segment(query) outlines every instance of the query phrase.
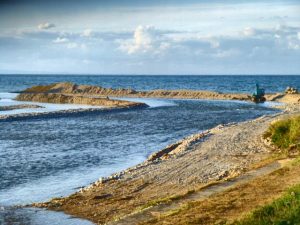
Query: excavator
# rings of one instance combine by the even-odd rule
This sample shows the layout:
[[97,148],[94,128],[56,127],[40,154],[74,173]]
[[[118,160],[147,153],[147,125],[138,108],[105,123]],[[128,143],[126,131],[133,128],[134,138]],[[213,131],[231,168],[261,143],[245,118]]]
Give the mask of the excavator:
[[258,103],[262,103],[266,101],[266,98],[264,97],[265,93],[265,90],[262,88],[260,88],[259,83],[256,83],[256,89],[254,93],[252,94],[251,99],[253,102]]

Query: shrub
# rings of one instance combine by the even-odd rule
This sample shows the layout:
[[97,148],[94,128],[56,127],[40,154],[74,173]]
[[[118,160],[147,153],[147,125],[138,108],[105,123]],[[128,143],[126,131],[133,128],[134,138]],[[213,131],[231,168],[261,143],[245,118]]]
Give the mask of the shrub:
[[298,115],[290,118],[278,121],[272,124],[264,135],[265,138],[271,138],[272,143],[276,146],[281,149],[288,149],[293,148],[299,150],[300,150],[300,115]]

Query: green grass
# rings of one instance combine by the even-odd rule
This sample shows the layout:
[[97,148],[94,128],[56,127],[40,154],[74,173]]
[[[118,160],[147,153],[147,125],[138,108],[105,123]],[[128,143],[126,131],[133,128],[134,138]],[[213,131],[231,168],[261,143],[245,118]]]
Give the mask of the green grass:
[[278,121],[272,124],[264,135],[265,138],[271,138],[272,143],[276,146],[281,149],[295,149],[300,150],[300,115],[299,115],[287,119]]
[[233,224],[238,225],[267,225],[271,224],[276,225],[300,224],[300,183],[299,185],[294,186],[290,189],[280,198],[271,203],[256,210],[249,215],[242,219],[233,223]]

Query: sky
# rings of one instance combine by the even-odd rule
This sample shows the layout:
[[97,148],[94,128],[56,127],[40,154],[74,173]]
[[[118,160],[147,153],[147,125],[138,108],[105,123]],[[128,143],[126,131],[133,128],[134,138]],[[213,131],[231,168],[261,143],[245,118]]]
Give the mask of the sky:
[[150,0],[51,0],[0,0],[0,74],[7,74],[23,73],[34,74],[178,74],[182,75],[221,74],[300,74],[300,0],[252,0],[247,1],[227,0]]

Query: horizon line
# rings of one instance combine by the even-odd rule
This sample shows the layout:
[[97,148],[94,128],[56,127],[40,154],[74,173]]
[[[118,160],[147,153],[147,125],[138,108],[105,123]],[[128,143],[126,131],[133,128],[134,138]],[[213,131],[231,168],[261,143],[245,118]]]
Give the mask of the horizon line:
[[252,74],[108,74],[110,73],[104,74],[97,74],[91,73],[93,74],[73,73],[0,73],[0,76],[9,75],[32,76],[53,76],[57,75],[64,76],[299,76],[300,74]]

